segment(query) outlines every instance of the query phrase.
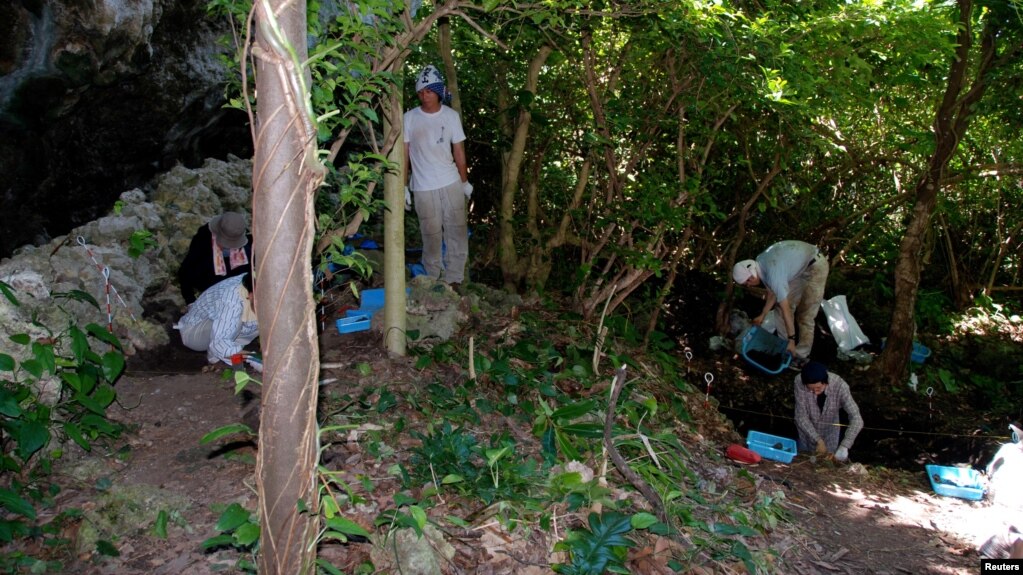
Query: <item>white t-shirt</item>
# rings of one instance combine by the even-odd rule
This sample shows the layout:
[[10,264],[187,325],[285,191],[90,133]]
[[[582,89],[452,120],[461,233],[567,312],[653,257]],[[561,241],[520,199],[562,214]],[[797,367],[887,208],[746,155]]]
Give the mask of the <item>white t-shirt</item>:
[[458,113],[443,104],[440,110],[434,113],[426,113],[419,107],[407,111],[403,116],[404,142],[409,144],[409,153],[411,164],[411,174],[410,187],[411,191],[424,191],[442,188],[461,180],[461,177],[453,158],[452,145],[464,141],[465,137]]

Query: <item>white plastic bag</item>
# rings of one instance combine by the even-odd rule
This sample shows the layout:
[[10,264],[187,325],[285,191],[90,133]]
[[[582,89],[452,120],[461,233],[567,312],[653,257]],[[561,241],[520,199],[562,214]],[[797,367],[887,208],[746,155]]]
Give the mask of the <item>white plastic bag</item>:
[[849,311],[846,296],[839,295],[822,302],[821,306],[827,318],[833,336],[840,350],[849,352],[860,346],[870,342],[869,338],[864,334]]

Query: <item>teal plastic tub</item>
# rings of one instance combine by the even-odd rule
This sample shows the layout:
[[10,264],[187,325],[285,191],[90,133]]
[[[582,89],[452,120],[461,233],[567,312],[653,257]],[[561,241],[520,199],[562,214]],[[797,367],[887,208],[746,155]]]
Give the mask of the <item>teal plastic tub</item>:
[[981,475],[975,470],[971,468],[952,467],[929,464],[925,468],[933,490],[939,495],[977,501],[983,499],[985,491]]
[[363,313],[343,318],[336,320],[336,327],[341,334],[365,331],[370,328],[371,316],[367,314]]
[[795,440],[752,430],[747,434],[747,446],[752,450],[759,454],[764,458],[785,463],[791,463],[797,452],[797,444]]
[[746,361],[768,374],[778,374],[788,367],[793,357],[787,351],[788,341],[766,331],[758,326],[753,326],[744,336],[742,340],[741,354]]

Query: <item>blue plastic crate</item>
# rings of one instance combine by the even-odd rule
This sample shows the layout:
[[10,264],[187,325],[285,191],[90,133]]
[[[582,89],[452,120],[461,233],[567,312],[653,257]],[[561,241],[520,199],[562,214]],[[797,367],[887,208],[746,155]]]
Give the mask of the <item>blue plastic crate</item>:
[[984,496],[985,492],[981,476],[977,471],[971,468],[950,467],[928,464],[925,468],[933,490],[938,494],[943,496],[954,497],[970,500],[981,500]]
[[922,365],[931,354],[930,349],[918,342],[914,342],[911,354],[911,361]]
[[[358,315],[367,315],[371,317],[378,311],[384,307],[385,301],[385,292],[384,288],[374,288],[360,291],[360,306],[358,310],[346,310],[346,316],[351,317]],[[411,288],[406,288],[406,296],[411,295]]]
[[[741,354],[747,361],[759,369],[769,374],[778,374],[788,367],[792,359],[791,354],[786,351],[788,343],[786,339],[781,338],[757,326],[753,326],[742,339]],[[755,357],[750,355],[756,353]]]
[[[918,342],[914,341],[912,347],[911,356],[910,360],[914,363],[921,364],[925,363],[926,359],[931,355],[931,351],[929,348]],[[883,338],[881,344],[883,350],[886,346],[886,338]]]
[[747,446],[752,450],[758,453],[764,458],[790,464],[797,452],[797,445],[795,440],[751,430],[747,436]]
[[375,311],[375,310],[383,307],[385,302],[385,290],[381,288],[362,290],[360,293],[360,309],[368,311]]
[[371,316],[367,314],[362,313],[343,318],[336,320],[336,326],[340,334],[350,333],[368,330],[370,327]]

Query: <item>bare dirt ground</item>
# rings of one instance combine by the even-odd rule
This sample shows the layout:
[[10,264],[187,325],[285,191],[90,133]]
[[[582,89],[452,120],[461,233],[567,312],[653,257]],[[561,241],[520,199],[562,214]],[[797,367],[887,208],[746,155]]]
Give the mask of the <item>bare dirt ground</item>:
[[[252,406],[259,400],[235,395],[233,381],[223,378],[221,370],[203,372],[205,358],[176,345],[132,359],[127,375],[117,383],[118,405],[111,417],[129,425],[131,430],[119,443],[76,462],[74,474],[67,470],[61,505],[98,511],[106,494],[117,489],[137,489],[153,493],[150,507],[133,510],[140,520],[104,535],[120,553],[112,558],[84,548],[76,557],[62,557],[68,573],[210,575],[216,573],[238,573],[236,550],[203,551],[201,542],[217,534],[214,526],[222,508],[231,502],[255,509],[254,445],[245,443],[200,445],[200,438],[215,428],[242,420],[254,425]],[[789,465],[766,461],[746,468],[754,479],[754,491],[782,494],[792,519],[750,545],[751,549],[774,549],[773,572],[803,574],[955,574],[980,573],[976,544],[991,523],[987,504],[935,496],[923,473],[894,472],[881,467],[837,467],[800,455]],[[456,370],[425,372],[415,369],[412,358],[389,358],[372,338],[334,333],[322,336],[321,362],[336,366],[324,372],[324,392],[353,412],[351,421],[361,427],[325,451],[326,464],[345,471],[354,486],[374,483],[350,517],[372,531],[374,519],[402,487],[384,471],[393,462],[409,456],[410,445],[391,445],[392,453],[369,452],[359,433],[368,434],[380,420],[372,408],[386,391],[395,395],[400,412],[410,429],[424,421],[423,408],[409,400],[430,384],[453,388],[466,378]],[[562,535],[533,529],[508,534],[482,513],[469,513],[455,497],[430,510],[431,518],[452,514],[469,518],[474,527],[445,535],[456,551],[445,568],[445,573],[549,573],[552,547]],[[740,465],[719,456],[727,443],[742,439],[725,427],[713,406],[701,414],[702,393],[691,402],[697,424],[679,430],[679,438],[690,450],[703,450],[719,464],[736,469]],[[372,562],[377,573],[397,573],[370,543],[324,546],[319,555],[349,574]],[[670,573],[662,562],[641,557],[665,552],[642,544],[633,550],[629,565],[634,573]],[[504,417],[485,418],[480,426],[507,430],[523,441],[529,440],[530,428]],[[739,562],[707,558],[692,573],[745,573]],[[155,515],[161,508],[171,513],[165,538],[154,534]],[[742,491],[742,485],[727,485],[725,492]]]

